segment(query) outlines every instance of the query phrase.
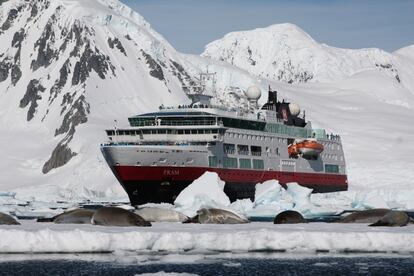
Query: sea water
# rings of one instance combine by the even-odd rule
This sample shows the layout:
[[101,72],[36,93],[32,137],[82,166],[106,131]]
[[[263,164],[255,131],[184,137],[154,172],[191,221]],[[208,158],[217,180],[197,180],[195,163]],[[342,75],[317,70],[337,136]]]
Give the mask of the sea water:
[[199,275],[320,275],[354,275],[359,274],[382,275],[414,275],[414,256],[409,254],[405,255],[352,254],[338,255],[321,254],[307,255],[292,255],[283,253],[277,254],[273,253],[219,254],[206,255],[200,254],[137,254],[132,252],[127,254],[46,254],[0,255],[0,275],[118,275],[123,276],[145,274],[154,274],[158,275],[180,273]]

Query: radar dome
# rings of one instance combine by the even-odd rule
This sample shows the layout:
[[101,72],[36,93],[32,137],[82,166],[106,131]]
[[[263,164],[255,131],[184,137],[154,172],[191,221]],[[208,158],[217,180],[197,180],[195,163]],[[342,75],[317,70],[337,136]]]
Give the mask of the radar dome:
[[246,97],[249,99],[254,100],[258,100],[261,96],[261,91],[259,87],[255,86],[251,86],[249,87],[248,87],[245,93]]
[[289,105],[289,109],[292,116],[298,116],[300,113],[300,109],[299,105],[298,105],[295,103],[290,103]]

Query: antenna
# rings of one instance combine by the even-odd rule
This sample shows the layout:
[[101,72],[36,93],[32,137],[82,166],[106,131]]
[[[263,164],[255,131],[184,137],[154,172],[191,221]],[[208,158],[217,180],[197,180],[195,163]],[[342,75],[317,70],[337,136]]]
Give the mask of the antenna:
[[[210,99],[214,96],[211,94],[216,94],[216,72],[210,74],[207,70],[207,72],[203,72],[199,73],[199,77],[196,77],[196,81],[193,85],[189,86],[184,86],[183,88],[187,95],[188,96],[189,96],[193,103],[200,103],[204,105],[209,105],[210,103]],[[207,91],[207,87],[211,88],[212,92],[208,94],[204,93]],[[211,85],[209,86],[206,84],[211,83]]]

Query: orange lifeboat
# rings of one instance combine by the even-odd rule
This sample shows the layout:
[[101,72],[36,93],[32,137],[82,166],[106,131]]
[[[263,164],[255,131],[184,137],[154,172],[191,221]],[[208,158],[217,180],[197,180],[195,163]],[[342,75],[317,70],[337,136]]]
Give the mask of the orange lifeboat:
[[324,150],[324,146],[320,143],[319,143],[314,139],[306,139],[304,140],[296,140],[291,144],[288,147],[288,152],[290,157],[296,157],[300,155],[307,157],[316,157]]

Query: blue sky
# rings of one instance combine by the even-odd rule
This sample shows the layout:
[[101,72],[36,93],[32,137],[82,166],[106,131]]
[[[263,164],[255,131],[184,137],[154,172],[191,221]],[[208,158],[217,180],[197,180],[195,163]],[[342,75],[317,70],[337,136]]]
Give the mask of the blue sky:
[[178,50],[185,53],[201,54],[206,44],[221,37],[229,32],[252,29],[287,22],[298,25],[319,42],[338,47],[347,48],[356,48],[375,47],[390,51],[414,44],[414,0],[271,0],[174,0],[121,0],[139,13]]

